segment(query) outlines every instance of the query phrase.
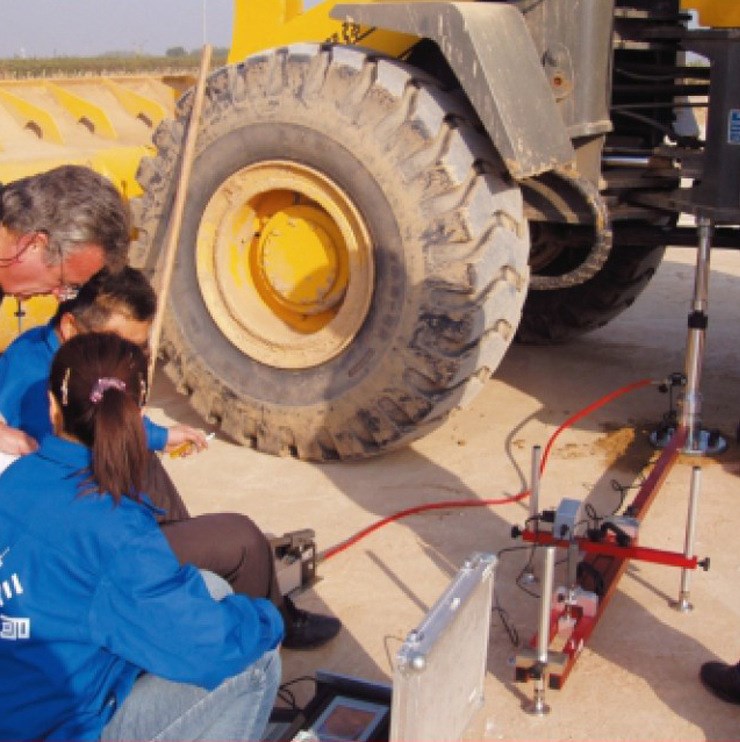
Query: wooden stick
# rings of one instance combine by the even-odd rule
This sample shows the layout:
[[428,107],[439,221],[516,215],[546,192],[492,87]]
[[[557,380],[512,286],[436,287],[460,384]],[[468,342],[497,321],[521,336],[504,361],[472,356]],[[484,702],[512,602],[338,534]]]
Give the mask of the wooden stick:
[[194,158],[199,122],[205,94],[205,83],[210,64],[212,47],[206,43],[202,49],[199,74],[195,90],[194,99],[188,123],[181,165],[167,238],[158,289],[158,304],[150,335],[150,349],[151,355],[148,373],[148,388],[151,389],[157,358],[163,322],[179,240],[180,232],[190,175]]

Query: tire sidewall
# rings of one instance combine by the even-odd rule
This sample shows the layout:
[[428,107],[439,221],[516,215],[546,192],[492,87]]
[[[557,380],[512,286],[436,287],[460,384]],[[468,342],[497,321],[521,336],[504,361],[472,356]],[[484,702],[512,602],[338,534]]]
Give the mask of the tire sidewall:
[[[340,397],[349,385],[355,388],[367,378],[375,378],[371,371],[379,364],[393,358],[399,332],[408,322],[415,323],[417,317],[404,318],[404,314],[415,303],[409,295],[409,287],[416,285],[408,276],[420,254],[401,249],[401,233],[414,229],[407,214],[395,212],[377,177],[341,143],[325,133],[299,125],[282,124],[279,129],[266,122],[244,126],[219,138],[196,158],[183,224],[179,258],[173,275],[179,290],[171,296],[170,302],[182,342],[189,345],[195,358],[209,358],[212,373],[241,396],[270,403],[307,405]],[[362,326],[352,342],[336,357],[319,366],[297,370],[275,368],[260,363],[244,354],[225,337],[213,320],[199,287],[196,269],[196,241],[200,220],[207,203],[224,180],[242,168],[262,162],[276,160],[298,163],[321,171],[349,195],[367,225],[373,246],[375,273],[372,302]],[[407,246],[418,244],[417,240],[407,240]]]

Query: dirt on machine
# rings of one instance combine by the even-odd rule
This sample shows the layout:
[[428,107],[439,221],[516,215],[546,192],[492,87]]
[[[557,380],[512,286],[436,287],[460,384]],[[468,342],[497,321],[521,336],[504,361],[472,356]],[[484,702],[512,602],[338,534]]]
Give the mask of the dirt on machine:
[[[682,213],[711,217],[715,246],[739,247],[740,204],[724,194],[738,193],[740,138],[739,9],[721,0],[512,0],[508,2],[325,2],[305,10],[297,0],[236,0],[230,60],[208,76],[160,352],[166,371],[208,424],[258,451],[316,461],[363,459],[407,444],[438,426],[473,399],[498,366],[511,343],[562,343],[606,324],[632,304],[654,275],[667,245],[696,245],[696,229],[678,222]],[[157,281],[194,94],[164,78],[0,82],[0,181],[66,162],[87,163],[112,179],[131,202],[136,230],[130,260]],[[700,129],[691,112],[705,109],[714,96],[717,118]]]

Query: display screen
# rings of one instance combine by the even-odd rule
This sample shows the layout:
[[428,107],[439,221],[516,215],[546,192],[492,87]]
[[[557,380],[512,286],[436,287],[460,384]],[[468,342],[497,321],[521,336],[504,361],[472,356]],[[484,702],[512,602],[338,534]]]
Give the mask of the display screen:
[[372,734],[378,727],[388,713],[388,707],[382,704],[369,702],[342,696],[336,696],[318,718],[311,729],[317,738],[323,742],[338,742],[353,741],[362,742],[370,739]]

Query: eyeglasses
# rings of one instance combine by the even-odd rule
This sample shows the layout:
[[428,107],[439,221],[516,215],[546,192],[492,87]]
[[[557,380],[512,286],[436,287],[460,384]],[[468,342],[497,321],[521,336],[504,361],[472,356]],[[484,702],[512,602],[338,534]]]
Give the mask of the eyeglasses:
[[[20,262],[26,253],[34,243],[39,235],[46,234],[43,230],[34,230],[20,236],[15,245],[16,249],[15,253],[9,257],[0,257],[0,268],[6,268]],[[54,293],[60,302],[68,301],[74,299],[78,294],[82,284],[65,281],[64,274],[64,255],[60,248],[59,260],[60,272],[59,283]]]
[[16,251],[12,256],[5,258],[0,258],[0,267],[8,267],[20,261],[21,258],[33,244],[40,233],[39,231],[33,231],[21,235],[16,243]]
[[64,280],[64,259],[63,255],[60,264],[60,283],[58,288],[54,292],[55,295],[60,303],[73,300],[77,297],[82,286],[80,283],[69,283]]
[[59,252],[60,278],[59,284],[54,293],[60,303],[63,302],[70,301],[76,298],[83,284],[65,281],[64,272],[64,261],[65,257],[63,252],[60,247]]

